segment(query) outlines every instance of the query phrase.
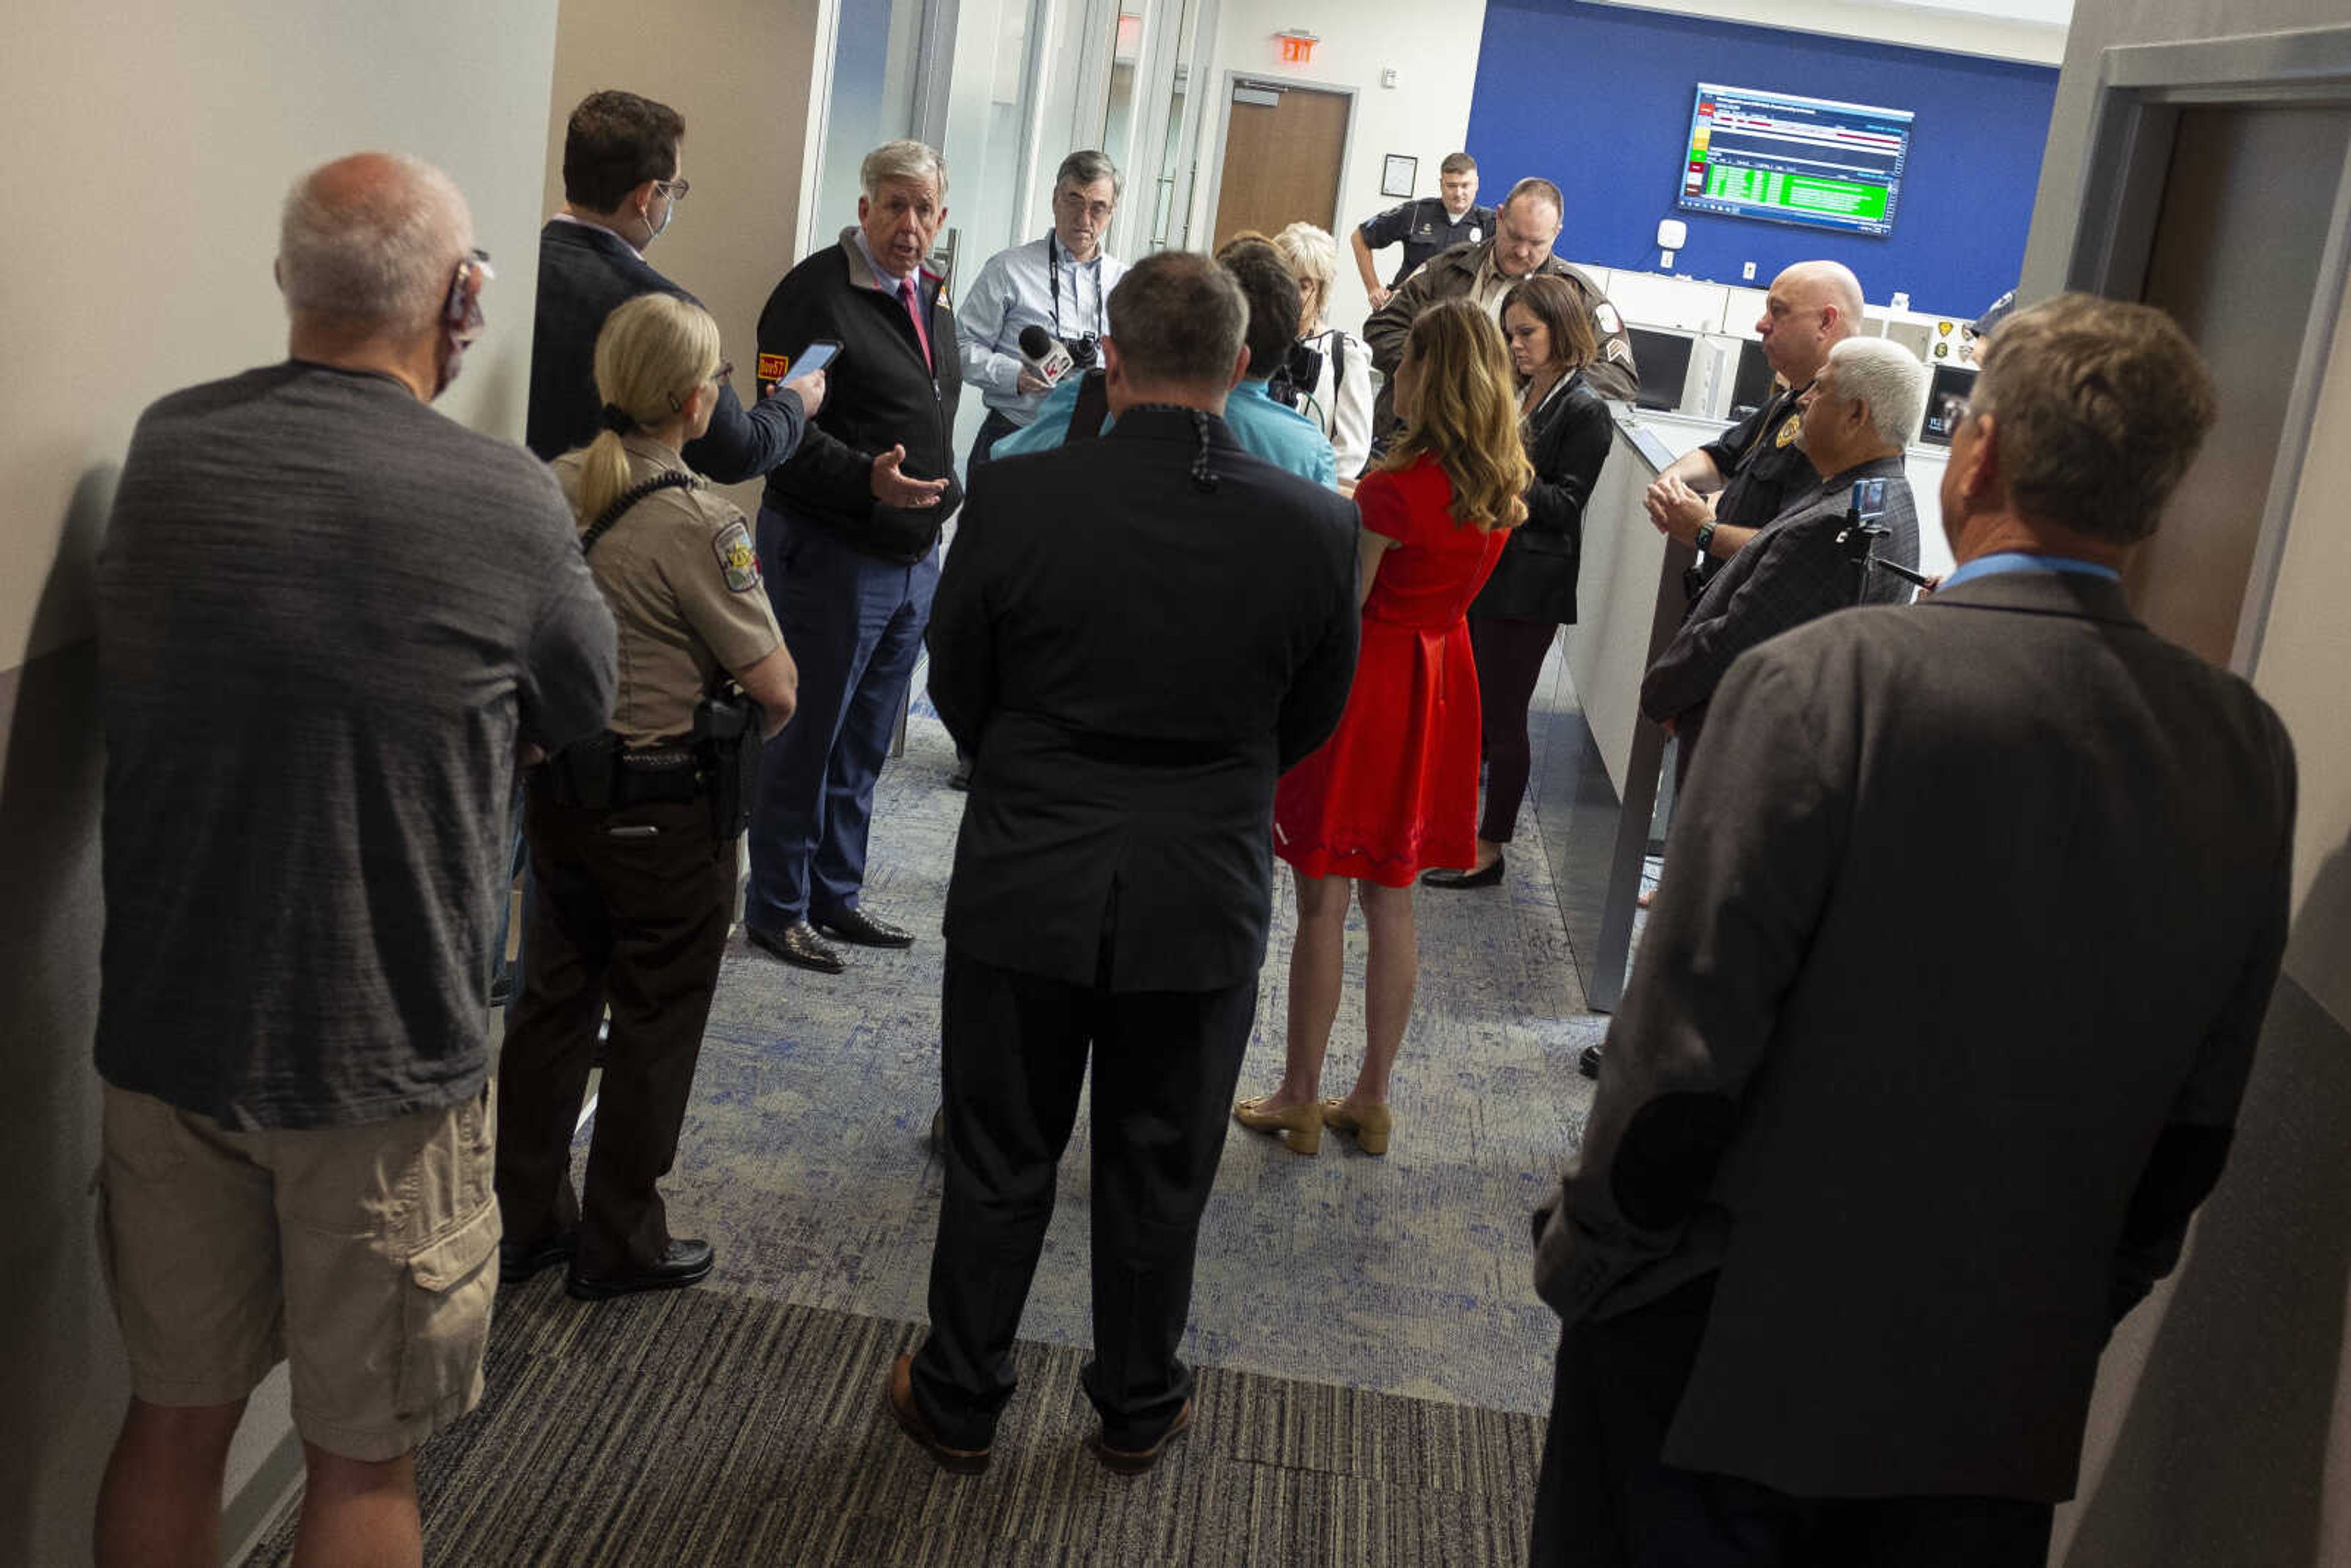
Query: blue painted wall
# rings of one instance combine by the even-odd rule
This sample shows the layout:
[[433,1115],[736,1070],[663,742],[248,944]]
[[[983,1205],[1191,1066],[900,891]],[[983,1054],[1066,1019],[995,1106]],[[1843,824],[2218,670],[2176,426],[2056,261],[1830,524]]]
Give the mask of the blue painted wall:
[[[1738,284],[1743,262],[1757,263],[1756,287],[1792,261],[1825,256],[1852,266],[1875,305],[1903,289],[1918,310],[1970,317],[2017,282],[2058,78],[2056,69],[1568,0],[1489,0],[1467,145],[1480,165],[1481,197],[1496,201],[1517,178],[1536,173],[1559,183],[1568,202],[1561,254],[1605,266],[1657,270],[1656,224],[1668,217],[1686,221],[1689,235],[1672,269],[1677,275]],[[1675,206],[1696,86],[1700,80],[1911,110],[1917,117],[1893,235],[1881,238],[1844,235],[1794,225],[1684,212]]]

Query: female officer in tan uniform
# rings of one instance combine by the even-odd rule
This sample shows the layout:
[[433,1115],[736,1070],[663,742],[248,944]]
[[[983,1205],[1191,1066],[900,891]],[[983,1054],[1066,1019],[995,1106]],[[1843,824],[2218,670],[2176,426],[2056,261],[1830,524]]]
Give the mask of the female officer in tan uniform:
[[[590,566],[618,622],[621,677],[608,736],[569,748],[532,773],[525,815],[536,887],[528,919],[522,988],[509,1016],[500,1068],[496,1185],[505,1223],[501,1279],[510,1283],[569,1258],[569,1293],[583,1299],[693,1284],[710,1272],[714,1255],[706,1241],[672,1238],[655,1182],[670,1170],[730,922],[735,883],[734,821],[719,822],[713,800],[730,749],[696,742],[698,706],[730,675],[764,713],[747,746],[779,729],[793,709],[798,674],[769,608],[745,517],[685,466],[680,449],[707,428],[725,376],[717,326],[697,304],[652,294],[618,307],[600,331],[593,361],[606,431],[552,466],[578,516]],[[568,1151],[607,1005],[611,1015],[599,1105],[583,1187],[574,1195]]]

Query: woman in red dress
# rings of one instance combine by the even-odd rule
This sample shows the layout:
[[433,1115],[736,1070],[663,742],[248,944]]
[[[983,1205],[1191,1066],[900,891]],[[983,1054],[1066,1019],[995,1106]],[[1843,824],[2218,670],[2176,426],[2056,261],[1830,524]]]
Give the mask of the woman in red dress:
[[[1365,1154],[1384,1154],[1391,1128],[1388,1078],[1409,1014],[1417,966],[1411,889],[1422,870],[1473,864],[1480,716],[1466,612],[1526,510],[1520,497],[1531,475],[1518,432],[1510,364],[1499,329],[1476,304],[1463,298],[1437,304],[1414,323],[1396,377],[1396,404],[1405,423],[1387,457],[1358,486],[1363,615],[1361,653],[1346,711],[1332,738],[1280,779],[1275,802],[1275,852],[1296,871],[1299,926],[1291,957],[1285,1075],[1273,1093],[1235,1106],[1243,1125],[1280,1134],[1293,1152],[1315,1154],[1324,1124],[1353,1133]],[[1340,998],[1349,888],[1357,887],[1369,933],[1365,1054],[1353,1089],[1344,1099],[1320,1099],[1320,1074]]]

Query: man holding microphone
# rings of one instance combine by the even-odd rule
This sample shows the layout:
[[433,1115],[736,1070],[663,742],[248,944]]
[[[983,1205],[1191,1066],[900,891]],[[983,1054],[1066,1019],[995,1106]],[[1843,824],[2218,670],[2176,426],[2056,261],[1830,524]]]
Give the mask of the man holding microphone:
[[1124,264],[1102,252],[1102,242],[1123,191],[1123,178],[1107,155],[1090,150],[1071,152],[1057,171],[1051,206],[1054,226],[1040,239],[999,252],[984,265],[958,312],[956,322],[964,382],[979,390],[988,412],[969,454],[967,467],[985,463],[998,440],[1031,422],[1052,382],[1051,369],[1066,352],[1070,371],[1081,373],[1095,364],[1098,340],[1107,330],[1107,297],[1126,271]]

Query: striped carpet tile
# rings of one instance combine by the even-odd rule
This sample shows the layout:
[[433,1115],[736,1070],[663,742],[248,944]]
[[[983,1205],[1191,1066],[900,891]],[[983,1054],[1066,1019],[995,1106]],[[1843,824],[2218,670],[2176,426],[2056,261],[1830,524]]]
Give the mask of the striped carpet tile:
[[[1521,1563],[1542,1433],[1539,1417],[1216,1367],[1199,1371],[1195,1427],[1146,1477],[1110,1477],[1084,1448],[1097,1424],[1078,1386],[1082,1351],[1024,1343],[1018,1353],[1022,1385],[1000,1425],[994,1466],[981,1478],[946,1477],[903,1438],[880,1407],[889,1362],[920,1342],[920,1326],[706,1290],[584,1306],[564,1298],[552,1274],[500,1301],[482,1407],[423,1449],[418,1471],[429,1563],[474,1565],[639,1564],[660,1568],[773,1563],[778,1568],[1125,1568],[1163,1563],[1298,1568],[1474,1568]],[[289,1562],[295,1517],[289,1508],[246,1564],[271,1568]]]

